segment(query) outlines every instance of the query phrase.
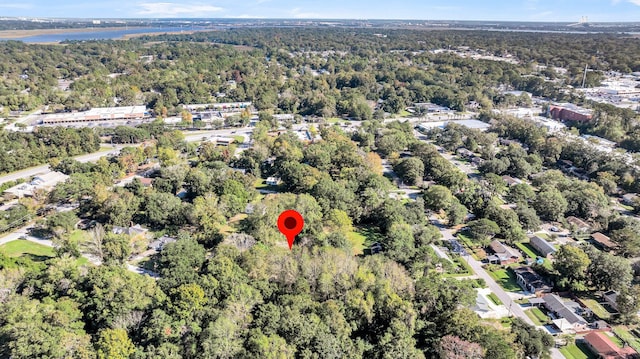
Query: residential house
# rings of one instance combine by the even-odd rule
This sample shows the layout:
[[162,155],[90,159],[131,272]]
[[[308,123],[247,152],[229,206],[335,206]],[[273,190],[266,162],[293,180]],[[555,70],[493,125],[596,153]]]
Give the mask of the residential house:
[[143,187],[149,187],[149,188],[153,187],[153,183],[154,179],[150,178],[146,178],[142,177],[143,178],[139,178],[139,180]]
[[556,252],[555,247],[545,239],[535,235],[530,238],[530,245],[540,253],[543,257],[548,258],[552,254]]
[[617,311],[618,310],[617,301],[618,292],[616,291],[611,290],[606,292],[605,292],[603,296],[605,301],[614,309]]
[[526,266],[513,269],[516,276],[516,282],[526,291],[538,295],[551,292],[552,288],[544,279],[544,278],[537,273],[530,267]]
[[522,258],[521,253],[517,250],[502,243],[497,240],[495,240],[490,243],[489,248],[495,254],[488,257],[490,263],[495,263],[503,265],[508,264],[519,262]]
[[624,195],[623,194],[622,199],[624,204],[629,205],[631,206],[635,204],[637,199],[638,199],[638,194],[634,193],[628,193]]
[[514,185],[523,183],[523,181],[517,178],[514,178],[510,176],[505,175],[501,177],[506,183],[509,187],[514,186]]
[[154,250],[158,252],[162,251],[167,244],[171,243],[176,242],[175,238],[164,235],[156,240],[150,243],[149,242],[148,248]]
[[363,252],[364,252],[365,255],[370,255],[379,253],[383,251],[383,248],[381,244],[377,242],[374,242],[369,248],[365,248]]
[[629,359],[638,357],[638,353],[632,348],[628,346],[621,348],[617,345],[603,332],[592,332],[584,336],[584,341],[592,352],[600,359]]
[[472,159],[471,157],[471,164],[475,166],[480,166],[484,161],[485,160],[480,157],[476,156],[475,155]]
[[554,294],[549,294],[543,297],[545,302],[544,305],[547,310],[556,317],[553,319],[565,319],[571,326],[571,328],[558,328],[564,331],[570,329],[576,332],[579,332],[588,330],[588,323],[582,316],[583,313],[589,314],[588,310],[583,309],[577,302],[570,300],[565,301],[560,297]]
[[457,154],[462,157],[466,158],[470,158],[474,156],[474,153],[471,151],[465,148],[458,148],[456,151]]
[[573,216],[570,216],[565,219],[573,229],[574,228],[577,232],[587,233],[591,230],[591,226],[589,224],[582,220],[578,218]]
[[614,250],[617,248],[617,244],[612,241],[609,237],[599,232],[596,232],[591,234],[591,239],[596,247],[600,248],[602,250],[607,251]]
[[275,186],[279,185],[281,181],[280,178],[276,177],[268,177],[266,181],[266,184],[270,186]]

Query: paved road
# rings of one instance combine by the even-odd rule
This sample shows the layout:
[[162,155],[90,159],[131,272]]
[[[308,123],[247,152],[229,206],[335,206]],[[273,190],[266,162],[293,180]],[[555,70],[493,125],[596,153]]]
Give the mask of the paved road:
[[[0,184],[11,181],[14,181],[18,179],[31,177],[37,175],[45,174],[51,171],[48,164],[38,166],[26,169],[0,176]],[[113,149],[103,150],[96,152],[79,156],[74,157],[77,161],[85,163],[86,162],[95,162],[100,158],[109,154],[110,153],[119,151],[119,149],[125,147],[124,145],[119,145]]]

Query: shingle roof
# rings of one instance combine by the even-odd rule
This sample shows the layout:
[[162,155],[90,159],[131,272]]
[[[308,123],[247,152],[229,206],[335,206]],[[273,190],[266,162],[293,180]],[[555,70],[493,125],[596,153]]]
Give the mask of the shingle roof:
[[620,348],[610,339],[603,333],[599,332],[592,332],[584,336],[584,340],[588,342],[593,349],[601,356],[605,358],[627,358],[636,353],[634,349],[630,347]]
[[597,232],[591,234],[591,238],[596,242],[607,248],[614,248],[618,246],[615,243],[611,241],[609,237],[599,232]]
[[586,320],[581,316],[577,314],[558,296],[553,294],[549,294],[544,297],[545,302],[545,306],[550,310],[554,312],[560,317],[567,319],[571,324],[582,323],[586,323]]
[[534,236],[530,238],[530,244],[542,254],[543,256],[547,256],[549,254],[556,252],[556,250],[554,246],[550,243],[544,239],[538,236]]

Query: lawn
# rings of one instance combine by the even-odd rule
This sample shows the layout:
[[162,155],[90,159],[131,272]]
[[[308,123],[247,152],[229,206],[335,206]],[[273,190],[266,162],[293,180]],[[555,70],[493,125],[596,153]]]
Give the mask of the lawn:
[[583,303],[596,315],[601,319],[606,320],[607,320],[611,317],[611,313],[608,311],[593,298],[592,298],[586,297],[588,298],[580,298]]
[[633,348],[637,351],[640,351],[640,339],[632,334],[626,327],[616,327],[618,328],[614,328],[613,332],[617,335],[623,340],[625,341]]
[[22,256],[26,254],[30,256],[32,260],[45,260],[50,257],[54,257],[55,255],[53,248],[40,244],[25,240],[16,240],[5,243],[0,247],[0,251],[11,257],[18,257]]
[[514,292],[518,292],[522,291],[521,287],[517,284],[515,276],[512,272],[506,269],[499,269],[494,271],[488,271],[489,275],[500,285],[507,291]]
[[496,305],[501,305],[503,304],[501,300],[499,299],[495,293],[491,293],[486,296]]
[[240,135],[236,135],[231,137],[233,138],[235,142],[240,144],[244,143],[245,139],[245,137]]
[[87,234],[85,231],[77,229],[72,232],[69,237],[70,241],[74,242],[79,244],[85,242],[88,238],[87,239]]
[[364,249],[369,247],[373,244],[377,242],[382,242],[382,234],[378,232],[375,228],[369,227],[357,227],[351,232],[347,234],[347,239],[352,243],[353,249],[355,255],[363,253]]
[[539,256],[531,246],[527,243],[518,242],[514,244],[528,256],[531,258],[535,259]]
[[546,324],[549,320],[549,317],[544,314],[539,308],[534,307],[534,308],[525,311],[525,312],[530,319],[537,325],[542,325]]
[[349,241],[353,249],[353,254],[356,255],[362,254],[365,247],[365,242],[367,238],[365,235],[360,232],[354,231],[350,231],[352,232],[347,233],[347,238]]
[[594,359],[597,357],[582,343],[574,344],[566,346],[560,349],[560,352],[568,359]]
[[337,117],[328,117],[330,118],[325,118],[325,121],[328,123],[337,123],[342,121],[342,119]]

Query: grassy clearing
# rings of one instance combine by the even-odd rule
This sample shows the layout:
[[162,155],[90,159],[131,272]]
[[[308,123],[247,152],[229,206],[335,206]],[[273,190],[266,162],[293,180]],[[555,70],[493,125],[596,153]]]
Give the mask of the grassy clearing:
[[328,117],[330,118],[325,118],[325,121],[328,123],[335,124],[333,123],[338,123],[344,121],[340,118],[336,117]]
[[26,240],[15,240],[6,243],[0,246],[0,250],[10,257],[19,257],[24,255],[28,255],[34,260],[45,260],[51,257],[54,257],[55,255],[53,248]]
[[517,283],[515,276],[512,272],[506,269],[499,269],[494,271],[487,271],[493,279],[507,291],[512,292],[518,292],[523,291]]
[[606,320],[607,320],[611,317],[611,313],[608,311],[594,299],[592,298],[580,298],[583,303],[596,315],[601,319]]
[[568,359],[594,359],[597,357],[582,343],[574,344],[566,346],[560,349],[560,352]]
[[354,255],[358,255],[362,254],[365,247],[365,242],[368,238],[363,234],[359,232],[355,231],[350,231],[352,232],[347,233],[347,238],[349,241],[353,249],[353,253]]
[[501,305],[503,304],[501,300],[499,299],[495,293],[491,293],[486,296],[496,305]]

